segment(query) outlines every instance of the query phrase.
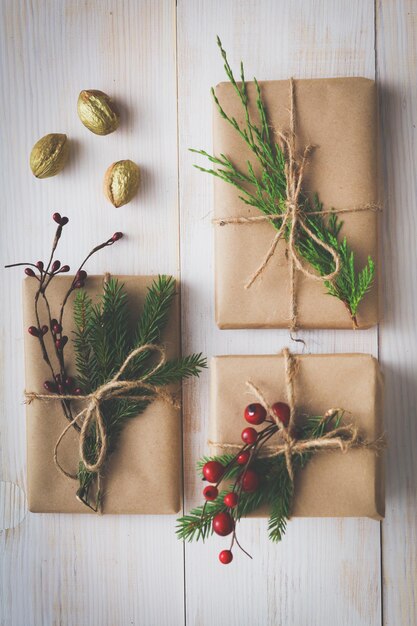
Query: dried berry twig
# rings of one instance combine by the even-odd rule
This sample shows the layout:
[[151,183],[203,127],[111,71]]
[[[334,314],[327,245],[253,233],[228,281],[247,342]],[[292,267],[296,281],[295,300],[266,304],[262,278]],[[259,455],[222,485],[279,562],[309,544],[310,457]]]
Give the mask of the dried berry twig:
[[[25,274],[29,277],[36,279],[39,283],[34,299],[36,324],[29,327],[27,332],[39,341],[43,359],[51,372],[51,380],[44,381],[44,388],[50,393],[65,394],[72,393],[76,395],[82,393],[81,389],[76,386],[74,378],[68,375],[64,354],[64,349],[68,342],[68,338],[63,329],[63,315],[69,297],[73,291],[84,286],[87,274],[83,268],[86,262],[93,254],[106,247],[110,246],[123,237],[122,232],[117,232],[109,239],[94,248],[87,256],[78,269],[65,295],[57,317],[53,317],[46,291],[56,276],[70,271],[70,266],[66,264],[62,265],[60,261],[54,257],[64,227],[69,223],[69,218],[58,213],[53,213],[53,220],[58,224],[53,240],[51,252],[47,264],[40,260],[35,263],[23,262],[6,265],[6,268],[25,266]],[[44,337],[49,331],[51,332],[57,365],[53,365],[52,359],[45,344]],[[48,325],[41,323],[39,308],[39,298],[44,300],[48,318]],[[63,399],[61,403],[65,416],[69,421],[73,421],[70,401]],[[75,421],[73,425],[76,430],[80,430],[79,426]]]

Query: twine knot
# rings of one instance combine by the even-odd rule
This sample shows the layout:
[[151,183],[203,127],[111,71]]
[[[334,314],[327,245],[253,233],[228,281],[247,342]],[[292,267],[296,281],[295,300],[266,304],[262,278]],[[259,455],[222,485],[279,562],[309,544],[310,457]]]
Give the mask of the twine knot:
[[[286,347],[283,351],[287,400],[290,410],[290,417],[287,425],[280,421],[260,389],[252,381],[247,381],[246,385],[266,411],[268,416],[277,426],[281,441],[277,445],[261,447],[259,454],[264,458],[284,455],[286,466],[291,482],[294,482],[294,475],[293,460],[295,455],[310,451],[331,450],[339,449],[344,454],[353,447],[371,448],[377,451],[385,447],[385,440],[383,436],[372,442],[365,441],[360,437],[358,428],[352,424],[337,425],[319,436],[308,439],[298,439],[295,421],[296,417],[294,382],[298,369],[298,362],[295,356]],[[322,424],[330,424],[333,419],[345,410],[338,408],[331,408],[323,415]],[[237,448],[234,444],[210,442],[212,446],[222,448]]]
[[[80,459],[88,472],[99,473],[106,460],[109,445],[106,425],[102,410],[102,406],[104,402],[115,399],[144,400],[152,394],[168,402],[174,406],[178,406],[171,396],[161,388],[147,381],[166,363],[166,354],[163,348],[155,344],[146,344],[131,351],[113,378],[106,382],[91,393],[83,395],[65,394],[39,394],[35,392],[25,392],[27,403],[36,399],[45,401],[58,400],[82,400],[87,401],[87,406],[78,413],[69,423],[62,432],[55,445],[54,452],[54,462],[61,473],[70,478],[77,480],[77,475],[72,474],[63,468],[58,459],[58,450],[62,440],[70,428],[80,420],[82,421],[79,437],[79,449]],[[121,377],[133,359],[144,352],[157,353],[159,357],[156,363],[146,374],[133,380],[121,380]],[[97,456],[93,462],[88,459],[86,447],[88,435],[93,424],[96,429]],[[140,393],[131,393],[139,389]]]

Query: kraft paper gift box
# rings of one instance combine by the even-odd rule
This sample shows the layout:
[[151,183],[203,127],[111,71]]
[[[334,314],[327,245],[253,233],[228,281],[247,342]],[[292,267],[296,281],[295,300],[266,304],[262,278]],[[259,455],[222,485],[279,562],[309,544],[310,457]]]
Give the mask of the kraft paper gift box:
[[[179,512],[181,487],[180,469],[181,461],[180,410],[161,400],[155,399],[139,417],[127,420],[116,446],[104,468],[104,493],[103,512],[122,514],[166,514]],[[56,441],[68,423],[63,414],[59,401],[42,401],[34,399],[27,407],[27,477],[29,509],[34,512],[85,513],[92,511],[75,499],[78,481],[73,481],[62,475],[55,466],[53,457]],[[29,277],[23,284],[26,391],[44,393],[43,382],[51,377],[49,369],[42,359],[38,340],[26,332],[27,327],[35,323],[33,301],[38,282]],[[147,289],[155,277],[143,276],[118,276],[119,281],[124,283],[133,320],[137,320],[142,308]],[[169,321],[162,338],[168,359],[179,355],[179,318],[178,297],[175,297]],[[71,429],[63,439],[59,449],[59,461],[67,471],[75,472],[78,465],[78,434]],[[58,310],[72,277],[56,277],[47,292],[52,311]],[[75,374],[71,337],[74,328],[71,301],[65,311],[63,327],[70,340],[65,348],[66,362],[72,364],[71,373]],[[102,292],[103,276],[88,276],[85,287],[87,293],[94,298]],[[46,313],[41,303],[41,319]],[[51,343],[50,332],[44,338]]]
[[[296,144],[300,153],[308,143],[315,146],[306,167],[302,190],[311,196],[317,193],[324,209],[350,209],[378,203],[378,169],[376,87],[374,81],[363,78],[295,80]],[[290,270],[286,252],[286,243],[283,239],[262,274],[248,290],[244,286],[260,265],[276,233],[271,223],[259,222],[248,225],[237,224],[215,225],[215,278],[216,322],[220,328],[288,328],[290,323]],[[297,327],[302,328],[352,328],[352,320],[340,300],[326,294],[324,285],[296,271]],[[363,210],[359,212],[340,214],[344,224],[341,233],[355,253],[357,268],[365,266],[369,255],[378,264],[378,211]],[[214,107],[214,155],[225,154],[239,170],[247,171],[247,159],[253,164],[255,172],[259,174],[259,166],[243,140]],[[260,81],[261,91],[271,127],[281,130],[289,129],[289,81]],[[214,181],[214,220],[236,217],[251,217],[263,214],[257,208],[249,206],[239,199],[240,191],[215,176]],[[358,323],[361,328],[371,327],[379,321],[378,300],[378,267],[374,285],[359,306]],[[230,83],[220,83],[215,91],[221,105],[229,116],[244,124],[244,113],[239,99]],[[254,83],[248,83],[250,109],[254,120],[258,120]]]
[[[384,494],[383,453],[367,448],[353,448],[344,453],[339,450],[316,452],[307,465],[296,473],[292,515],[300,517],[368,517],[380,520],[384,515]],[[360,435],[368,441],[374,441],[382,435],[382,383],[378,363],[373,357],[363,354],[340,354],[336,355],[307,355],[297,356],[297,370],[294,385],[298,424],[304,415],[323,415],[330,408],[342,408],[347,411],[345,418],[347,422],[352,421],[359,427]],[[221,454],[225,451],[215,443],[236,444],[238,450],[242,445],[240,434],[246,423],[243,417],[244,407],[256,400],[246,387],[246,381],[250,381],[261,390],[270,405],[278,401],[287,402],[284,360],[282,355],[265,356],[222,356],[213,358],[211,364],[211,414],[209,439],[212,443],[211,454]]]

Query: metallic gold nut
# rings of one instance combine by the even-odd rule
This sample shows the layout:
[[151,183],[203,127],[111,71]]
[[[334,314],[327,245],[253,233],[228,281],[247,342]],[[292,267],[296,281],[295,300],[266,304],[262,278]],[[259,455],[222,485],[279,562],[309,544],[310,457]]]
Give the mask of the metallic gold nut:
[[121,160],[110,165],[105,174],[104,181],[104,192],[106,196],[115,207],[119,207],[131,201],[136,194],[138,190],[140,182],[140,170],[138,166],[130,160]]
[[36,142],[32,149],[30,156],[30,166],[33,173],[36,177],[41,179],[54,176],[60,172],[64,167],[68,158],[69,148],[67,136],[64,134],[51,133],[46,135]]
[[78,115],[82,123],[92,132],[98,135],[106,135],[115,131],[119,125],[119,118],[111,99],[108,95],[98,90],[83,90],[79,95],[77,106]]

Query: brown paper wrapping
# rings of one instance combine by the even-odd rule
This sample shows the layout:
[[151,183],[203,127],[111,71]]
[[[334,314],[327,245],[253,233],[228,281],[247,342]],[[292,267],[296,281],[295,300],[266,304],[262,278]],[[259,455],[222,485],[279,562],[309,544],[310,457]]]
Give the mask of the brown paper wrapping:
[[[364,78],[338,78],[331,79],[297,80],[295,84],[296,123],[297,145],[300,151],[308,143],[316,146],[306,170],[303,185],[305,193],[318,193],[324,208],[346,209],[378,202],[377,171],[377,123],[375,82]],[[282,240],[261,277],[247,290],[244,285],[260,265],[277,231],[268,223],[215,226],[215,263],[216,321],[220,328],[284,328],[290,325],[290,273],[285,254],[287,244]],[[326,294],[323,284],[304,276],[297,270],[296,291],[298,311],[297,326],[307,328],[352,328],[352,323],[343,304],[337,299]],[[342,232],[354,252],[358,268],[363,268],[369,254],[377,264],[378,249],[377,213],[372,211],[340,215],[344,225]],[[215,106],[214,119],[214,153],[227,155],[236,166],[246,171],[249,159],[259,173],[259,168],[246,145],[227,121],[221,118]],[[289,129],[289,81],[261,82],[261,89],[271,126],[280,129]],[[240,193],[231,185],[215,177],[214,200],[214,219],[261,215],[260,211],[243,203],[239,198]],[[220,83],[216,89],[216,95],[227,114],[244,124],[244,117],[239,99],[229,83]],[[376,283],[359,306],[358,320],[361,328],[371,327],[378,322],[378,290]],[[253,120],[257,118],[253,83],[248,83]]]
[[[103,512],[122,514],[148,514],[177,513],[180,507],[181,424],[179,410],[160,400],[155,400],[142,414],[135,418],[128,420],[122,432],[115,451],[109,458],[104,475],[104,493]],[[68,423],[58,401],[43,402],[35,399],[27,408],[27,473],[29,510],[37,512],[86,513],[90,510],[74,498],[79,483],[65,477],[55,467],[53,459],[54,446],[60,434]],[[26,390],[44,393],[43,382],[52,377],[42,358],[38,341],[26,332],[26,328],[35,323],[34,310],[34,295],[38,282],[28,277],[23,284],[25,339]],[[132,316],[132,329],[142,308],[147,288],[152,283],[153,277],[118,276],[119,280],[124,283]],[[175,298],[169,323],[162,339],[169,359],[179,354],[179,319],[178,298]],[[78,462],[78,434],[70,430],[59,447],[59,463],[72,472],[76,470]],[[58,313],[62,298],[70,283],[71,277],[56,277],[47,292],[53,314]],[[73,328],[71,299],[64,315],[64,329],[70,340],[65,349],[66,363],[74,364],[71,337]],[[88,276],[85,289],[94,298],[102,292],[103,276]],[[46,318],[42,302],[40,308],[42,320]],[[70,367],[70,374],[76,373],[74,367]],[[51,341],[49,332],[45,340]]]
[[[305,468],[296,474],[293,515],[299,517],[368,517],[380,520],[384,515],[384,487],[382,454],[368,449],[352,449],[344,454],[339,451],[316,452]],[[297,357],[299,364],[294,386],[298,420],[304,415],[323,415],[328,409],[338,407],[350,412],[346,419],[352,418],[359,427],[361,436],[370,441],[374,440],[382,434],[382,384],[378,363],[372,356],[359,354],[342,354],[338,355],[305,355]],[[246,381],[250,380],[261,390],[270,404],[279,401],[287,401],[283,355],[268,356],[227,356],[215,357],[211,364],[211,413],[209,441],[242,445],[240,435],[246,423],[243,418],[244,407],[255,399],[246,386]],[[225,453],[223,449],[212,447],[212,454]]]

